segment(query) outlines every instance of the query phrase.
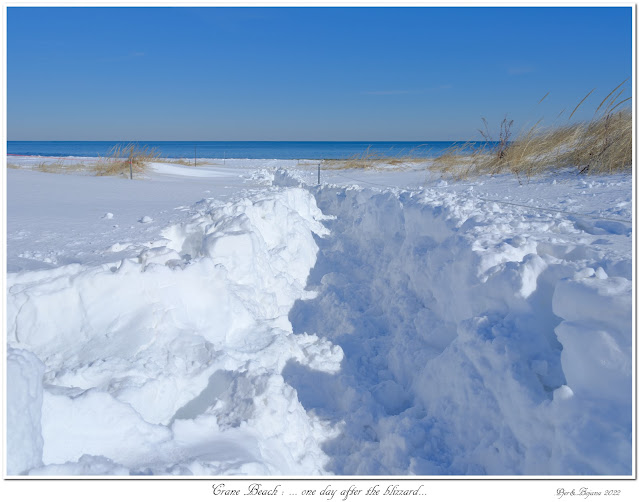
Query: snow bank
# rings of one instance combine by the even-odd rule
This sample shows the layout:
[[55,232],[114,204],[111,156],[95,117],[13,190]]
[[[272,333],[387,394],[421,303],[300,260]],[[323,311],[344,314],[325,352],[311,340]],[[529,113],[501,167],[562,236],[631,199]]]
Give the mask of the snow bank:
[[[280,374],[289,359],[325,371],[337,371],[343,352],[315,335],[293,334],[286,315],[296,300],[305,295],[304,286],[318,250],[313,236],[327,234],[312,195],[301,189],[267,190],[229,203],[201,200],[191,220],[165,228],[166,239],[142,250],[137,259],[99,267],[67,266],[51,270],[8,274],[8,340],[11,347],[26,348],[36,354],[47,368],[24,377],[23,388],[39,380],[40,394],[31,395],[27,403],[14,401],[13,409],[28,408],[32,420],[24,425],[29,431],[11,427],[10,438],[30,448],[14,460],[14,474],[45,464],[33,473],[116,473],[126,468],[130,473],[235,474],[324,473],[325,455],[318,446],[325,433],[306,413]],[[28,444],[20,436],[38,438],[41,430],[44,443]],[[101,468],[89,469],[90,458],[100,459]]]
[[[412,191],[309,184],[309,172],[259,169],[249,176],[257,187],[237,195],[203,199],[189,207],[177,206],[170,215],[118,207],[113,221],[134,220],[126,240],[100,241],[101,246],[126,254],[110,261],[88,261],[49,268],[7,274],[7,324],[9,351],[8,440],[11,474],[50,475],[491,475],[630,475],[632,466],[632,292],[631,225],[611,218],[627,217],[627,206],[619,206],[620,216],[594,206],[592,217],[542,211],[491,201],[517,195],[521,203],[533,189],[514,184],[497,198],[449,183]],[[578,193],[588,188],[571,184],[564,204],[583,203]],[[144,225],[135,222],[144,215],[153,220]]]
[[575,280],[564,280],[558,284],[553,297],[553,312],[564,320],[554,329],[564,348],[562,355],[562,366],[570,382],[571,388],[576,394],[611,400],[623,403],[632,390],[632,339],[628,335],[628,328],[632,320],[632,286],[630,281],[622,277],[609,277],[601,270],[599,277],[595,275]]
[[[443,194],[436,189],[418,192],[384,191],[327,186],[315,190],[319,208],[336,219],[326,223],[332,234],[321,241],[317,263],[310,276],[310,288],[318,293],[316,298],[297,302],[290,316],[295,330],[313,332],[343,348],[345,355],[341,373],[324,377],[291,362],[284,376],[295,387],[305,408],[335,424],[341,435],[324,447],[331,457],[329,470],[347,474],[489,474],[494,475],[631,474],[631,277],[611,276],[628,272],[631,256],[614,255],[607,246],[620,234],[614,231],[601,242],[561,215],[542,214],[531,217],[521,209],[479,200],[472,192]],[[325,391],[316,392],[318,378]]]

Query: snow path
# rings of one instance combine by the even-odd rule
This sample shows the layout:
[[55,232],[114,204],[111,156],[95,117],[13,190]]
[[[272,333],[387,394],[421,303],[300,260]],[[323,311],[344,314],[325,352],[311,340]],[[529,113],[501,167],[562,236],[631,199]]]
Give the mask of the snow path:
[[[193,172],[172,187],[174,199],[157,201],[162,178],[136,187],[156,207],[131,201],[121,204],[119,217],[136,222],[112,235],[86,231],[101,244],[69,244],[64,229],[54,227],[50,237],[21,244],[20,233],[31,229],[11,227],[11,215],[23,224],[31,206],[26,202],[28,173],[11,173],[9,208],[7,314],[10,383],[8,411],[8,434],[10,458],[9,474],[53,475],[102,474],[205,475],[548,475],[630,475],[632,464],[632,273],[629,181],[620,177],[587,179],[598,203],[589,205],[588,188],[578,182],[538,183],[523,188],[515,181],[463,187],[445,183],[415,190],[424,173],[370,173],[370,186],[392,182],[413,190],[364,188],[334,184],[343,173],[326,173],[329,182],[317,188],[308,170],[273,170],[273,164],[240,179],[227,171],[207,172],[206,177],[225,179],[228,186],[189,206],[165,210],[195,190]],[[61,258],[44,266],[16,254],[18,247],[55,248]],[[584,217],[520,207],[540,204],[539,193],[550,199],[557,190],[552,206],[581,213]],[[39,174],[54,183],[92,184],[91,178]],[[170,165],[159,174],[177,178],[180,169]],[[490,197],[513,201],[517,206],[486,201]],[[91,215],[109,214],[105,204]],[[74,207],[90,206],[88,198]]]
[[[601,268],[605,253],[592,236],[574,247],[574,234],[580,231],[551,216],[527,221],[517,208],[496,208],[471,196],[450,195],[443,197],[436,191],[394,193],[326,187],[316,191],[319,208],[337,218],[327,224],[332,236],[321,241],[319,258],[310,278],[311,288],[320,292],[316,299],[297,302],[290,316],[295,331],[314,332],[343,348],[345,355],[341,373],[322,376],[292,362],[285,371],[285,378],[297,389],[304,407],[343,425],[343,434],[324,447],[331,457],[330,470],[350,474],[470,474],[629,473],[631,457],[631,412],[630,263],[624,258],[606,264],[606,268],[626,277],[607,278]],[[588,321],[593,283],[602,288],[621,288],[625,295],[618,310],[611,310],[620,298],[597,297],[606,304]],[[599,425],[575,423],[574,409],[586,409],[602,421]],[[566,385],[583,390],[569,404],[553,397],[565,393]],[[611,448],[606,438],[593,449],[592,438],[612,435],[625,439]],[[565,440],[568,429],[573,437],[590,438],[585,444],[599,453],[582,450],[581,443]],[[584,337],[603,351],[578,349]],[[612,389],[607,389],[612,377],[619,392],[610,404]],[[561,349],[563,344],[578,353],[566,371],[571,352]],[[595,392],[593,383],[605,373],[604,384]],[[579,331],[569,327],[573,318],[580,321]],[[315,391],[320,378],[322,392]],[[613,360],[619,367],[609,368]]]

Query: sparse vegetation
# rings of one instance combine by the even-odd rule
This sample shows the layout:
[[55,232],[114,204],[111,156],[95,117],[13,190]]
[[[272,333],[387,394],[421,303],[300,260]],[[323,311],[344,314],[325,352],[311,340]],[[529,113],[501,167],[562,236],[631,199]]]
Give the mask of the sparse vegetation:
[[417,151],[419,150],[419,146],[410,150],[405,152],[401,151],[396,154],[388,153],[382,153],[371,150],[370,145],[363,154],[358,155],[354,155],[346,159],[334,159],[324,160],[322,164],[322,168],[329,169],[377,169],[386,166],[394,166],[397,168],[406,168],[417,163],[426,161],[422,156],[417,155]]
[[99,176],[114,176],[123,175],[129,177],[131,169],[134,174],[143,174],[147,163],[160,159],[160,153],[157,149],[146,146],[141,146],[136,143],[130,143],[126,145],[118,144],[111,149],[106,157],[99,157],[95,165],[95,173]]
[[44,160],[38,163],[34,168],[36,170],[41,172],[52,173],[66,173],[77,172],[81,171],[86,170],[86,166],[81,163],[71,162],[65,163],[64,159],[56,159],[52,161],[53,162]]
[[[506,118],[501,122],[499,139],[494,141],[490,134],[487,121],[482,119],[485,128],[478,130],[487,143],[469,143],[456,145],[434,160],[431,167],[455,178],[465,178],[472,175],[495,174],[502,172],[512,172],[518,176],[529,177],[555,169],[572,168],[578,173],[609,173],[630,170],[632,166],[632,114],[628,106],[623,107],[631,98],[620,99],[626,89],[620,89],[627,81],[623,81],[603,99],[589,122],[570,123],[575,113],[592,94],[594,89],[585,96],[572,111],[566,124],[541,130],[538,123],[522,132],[511,142],[513,121]],[[546,99],[547,93],[540,101]]]
[[136,143],[114,145],[106,155],[95,158],[85,158],[80,162],[74,159],[69,159],[49,157],[44,157],[35,164],[30,163],[25,166],[13,163],[7,163],[7,168],[22,169],[26,168],[49,173],[79,173],[100,176],[123,176],[128,178],[132,167],[133,176],[143,174],[149,162],[158,162],[188,166],[200,166],[211,165],[210,161],[199,159],[196,164],[194,159],[177,158],[162,158],[158,150],[145,145],[141,146]]
[[492,136],[486,119],[482,117],[482,121],[484,125],[483,129],[478,130],[486,142],[490,143],[492,146],[489,147],[497,158],[499,160],[504,158],[512,135],[512,128],[514,121],[510,120],[506,117],[502,120],[500,127],[499,140],[494,140]]
[[204,159],[198,158],[196,162],[195,159],[183,158],[160,158],[162,159],[157,159],[163,163],[174,164],[186,166],[196,167],[200,166],[211,165],[211,162]]
[[196,162],[192,159],[178,158],[180,159],[172,158],[165,158],[167,159],[162,159],[162,162],[187,166],[194,166]]

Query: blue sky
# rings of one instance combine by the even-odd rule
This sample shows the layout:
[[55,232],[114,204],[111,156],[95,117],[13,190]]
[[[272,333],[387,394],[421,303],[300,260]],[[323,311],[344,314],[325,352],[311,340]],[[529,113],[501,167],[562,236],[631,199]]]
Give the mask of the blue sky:
[[593,87],[597,89],[573,118],[589,119],[595,107],[619,83],[632,75],[632,9],[628,7],[511,8],[457,7],[257,8],[9,7],[7,17],[7,131],[9,140],[405,140],[409,141],[478,139],[482,116],[496,128],[506,113],[518,126],[530,125],[542,118],[551,125],[563,108],[565,117]]

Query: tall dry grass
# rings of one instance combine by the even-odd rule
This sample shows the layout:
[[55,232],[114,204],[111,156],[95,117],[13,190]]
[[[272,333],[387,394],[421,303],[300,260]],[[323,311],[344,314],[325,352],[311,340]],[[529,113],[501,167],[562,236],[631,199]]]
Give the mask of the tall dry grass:
[[483,118],[484,128],[480,132],[487,143],[469,143],[456,145],[434,160],[430,168],[455,178],[464,178],[476,175],[510,172],[522,177],[530,177],[558,169],[572,169],[581,174],[589,173],[597,174],[632,170],[632,114],[629,105],[630,97],[622,99],[624,81],[609,93],[598,105],[590,121],[571,122],[572,117],[595,90],[590,91],[572,110],[567,123],[546,128],[540,128],[538,123],[531,127],[523,130],[511,142],[510,133],[513,122],[506,118],[501,122],[499,139],[495,140],[490,136],[487,122]]
[[473,142],[467,142],[463,143],[456,143],[432,160],[429,169],[441,172],[442,175],[451,177],[455,179],[465,179],[475,174],[479,174],[483,171],[490,170],[490,163],[497,163],[494,156],[490,152],[488,147],[484,144]]
[[113,146],[105,157],[100,156],[94,167],[96,176],[115,176],[122,175],[128,177],[131,173],[140,175],[144,173],[147,164],[160,159],[160,152],[154,148],[150,148],[146,145],[142,146],[136,143],[129,143],[125,145],[120,144]]

